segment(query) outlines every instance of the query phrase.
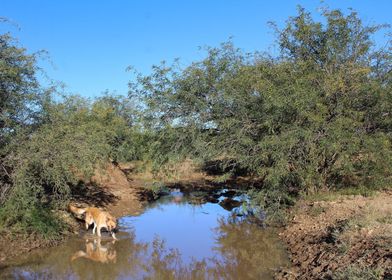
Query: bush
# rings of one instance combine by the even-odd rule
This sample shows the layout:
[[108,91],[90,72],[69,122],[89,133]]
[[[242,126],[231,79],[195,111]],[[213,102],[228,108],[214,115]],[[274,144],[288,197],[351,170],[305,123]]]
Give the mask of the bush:
[[[207,48],[207,57],[181,69],[177,63],[154,66],[152,75],[139,75],[136,83],[131,84],[130,96],[139,96],[146,105],[143,113],[145,126],[156,133],[152,158],[159,166],[173,160],[180,160],[189,157],[205,162],[219,160],[226,166],[232,166],[233,170],[227,170],[227,177],[234,173],[235,166],[239,166],[249,174],[263,179],[265,198],[285,202],[301,194],[308,194],[322,190],[364,187],[374,189],[390,184],[392,177],[392,130],[390,114],[392,110],[391,61],[390,45],[384,49],[377,49],[371,37],[385,26],[379,25],[365,26],[354,10],[346,15],[339,10],[323,10],[323,22],[316,22],[305,9],[299,8],[297,15],[290,18],[283,29],[276,29],[280,54],[274,57],[257,53],[245,54],[230,42],[222,44],[220,48]],[[235,165],[229,165],[234,159]]]
[[61,219],[55,216],[46,205],[37,199],[37,187],[31,186],[22,188],[13,188],[13,191],[6,203],[0,208],[0,227],[2,232],[15,232],[25,234],[37,233],[41,236],[48,239],[53,239],[60,236],[65,227]]
[[45,102],[42,114],[41,123],[32,131],[28,129],[19,129],[12,139],[4,149],[5,153],[3,160],[10,172],[9,176],[11,187],[2,206],[0,218],[0,224],[23,228],[30,231],[35,230],[43,234],[55,233],[58,229],[58,225],[54,223],[50,211],[62,208],[66,205],[73,188],[80,181],[88,181],[95,170],[110,161],[131,160],[143,157],[143,150],[135,150],[143,144],[142,141],[143,135],[130,122],[129,108],[117,98],[107,95],[92,102],[77,96],[64,97],[58,103],[49,98]]

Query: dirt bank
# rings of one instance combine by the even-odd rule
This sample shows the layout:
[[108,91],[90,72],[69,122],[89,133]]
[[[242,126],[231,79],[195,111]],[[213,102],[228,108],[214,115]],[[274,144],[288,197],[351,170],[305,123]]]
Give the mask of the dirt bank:
[[342,196],[326,195],[324,202],[317,199],[300,201],[293,211],[293,217],[291,222],[280,234],[282,238],[288,245],[292,266],[289,270],[283,271],[276,277],[280,279],[392,279],[392,192],[382,192],[371,197],[355,196]]
[[[116,217],[120,217],[126,215],[139,215],[143,208],[143,202],[141,198],[141,194],[143,191],[143,186],[132,180],[127,174],[132,171],[133,166],[130,164],[124,164],[120,165],[108,164],[105,170],[97,171],[91,180],[92,184],[99,186],[101,192],[105,193],[109,197],[107,198],[113,197],[113,199],[108,199],[106,203],[95,205],[96,206],[105,208]],[[99,195],[95,194],[91,194],[91,197],[99,198]]]

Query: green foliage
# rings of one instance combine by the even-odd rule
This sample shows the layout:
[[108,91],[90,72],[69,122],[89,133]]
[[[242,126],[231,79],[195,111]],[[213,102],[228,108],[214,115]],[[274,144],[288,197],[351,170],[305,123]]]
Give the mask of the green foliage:
[[44,236],[53,236],[59,233],[62,226],[53,215],[52,211],[64,206],[71,193],[72,188],[81,180],[89,179],[93,171],[110,160],[116,161],[142,159],[145,137],[135,123],[136,111],[128,99],[115,96],[105,95],[92,102],[77,96],[72,96],[54,99],[52,92],[41,87],[37,81],[37,55],[27,55],[25,49],[19,48],[8,34],[0,36],[0,164],[0,227],[4,230],[11,227],[16,231],[36,232]]
[[[8,146],[9,152],[6,158],[7,165],[13,170],[12,179],[14,191],[10,193],[10,198],[5,203],[5,209],[16,202],[27,206],[20,209],[14,209],[16,213],[26,214],[25,210],[42,204],[55,209],[66,202],[71,192],[72,187],[80,180],[88,181],[94,170],[110,160],[129,159],[136,159],[138,152],[129,148],[134,135],[127,118],[122,115],[126,113],[118,99],[107,96],[97,100],[91,104],[86,100],[76,96],[71,96],[58,103],[51,101],[45,105],[44,122],[33,132],[21,131]],[[20,218],[12,220],[16,223]],[[24,191],[26,196],[22,195]]]
[[263,213],[264,218],[264,222],[268,225],[275,226],[282,226],[286,225],[288,216],[286,211],[288,206],[293,206],[294,202],[293,198],[288,194],[287,190],[282,188],[280,189],[266,188],[262,190],[252,190],[248,192],[250,198],[254,208],[260,210],[257,212]]
[[148,132],[143,132],[138,121],[139,113],[131,100],[121,96],[114,96],[106,95],[95,100],[91,107],[91,112],[90,112],[92,120],[97,126],[102,126],[98,129],[105,133],[103,140],[110,146],[110,156],[112,160],[121,162],[122,161],[142,160],[147,152],[147,147],[146,143],[149,142],[150,136]]
[[312,193],[320,190],[352,188],[375,188],[384,187],[391,183],[392,157],[392,141],[391,49],[389,44],[386,49],[376,49],[371,36],[386,26],[365,26],[354,11],[346,15],[339,10],[323,10],[324,23],[315,22],[309,13],[300,7],[297,16],[289,18],[284,29],[275,28],[281,53],[276,57],[258,54],[245,54],[228,42],[217,48],[207,48],[207,58],[196,62],[183,69],[175,62],[171,67],[164,63],[153,67],[152,75],[138,76],[137,83],[131,84],[130,96],[140,96],[146,105],[143,113],[145,126],[156,132],[157,141],[153,145],[153,159],[159,165],[189,157],[206,161],[219,159],[232,168],[226,172],[233,175],[236,168],[246,169],[248,173],[263,179],[264,189],[257,200],[262,204],[274,205],[291,202],[292,198],[303,193]]
[[0,209],[0,232],[6,232],[31,233],[36,233],[45,238],[51,239],[59,237],[65,227],[60,219],[51,212],[49,208],[45,207],[45,204],[38,200],[37,196],[37,192],[41,192],[42,188],[39,186],[33,186],[28,184],[21,187],[16,187],[12,189],[12,193],[7,201]]
[[[12,172],[4,161],[9,149],[8,145],[18,131],[22,129],[31,131],[38,123],[42,107],[42,102],[50,91],[46,91],[41,88],[38,83],[35,74],[38,69],[36,63],[39,54],[27,54],[24,48],[19,47],[18,42],[8,34],[0,34],[0,205],[4,202],[11,190],[12,182],[10,173]],[[6,22],[6,20],[0,18],[0,22]]]
[[2,147],[7,143],[17,128],[22,126],[33,125],[40,110],[40,102],[41,98],[44,94],[37,81],[35,74],[38,69],[36,63],[39,54],[28,55],[24,48],[19,47],[17,41],[8,34],[1,34],[0,37],[0,153]]
[[154,182],[148,186],[145,187],[150,190],[151,190],[153,197],[155,200],[157,199],[164,194],[166,194],[170,193],[169,189],[161,182]]

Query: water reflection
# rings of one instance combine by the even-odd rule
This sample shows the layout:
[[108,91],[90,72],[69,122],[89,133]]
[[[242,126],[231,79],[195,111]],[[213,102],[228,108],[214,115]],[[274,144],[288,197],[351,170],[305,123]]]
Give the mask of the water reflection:
[[263,229],[240,218],[216,204],[208,203],[198,206],[193,206],[184,202],[185,198],[178,199],[171,197],[162,200],[139,217],[127,217],[120,220],[120,231],[118,235],[119,240],[115,243],[110,238],[95,239],[90,235],[71,240],[65,244],[56,248],[43,250],[27,257],[19,266],[6,269],[0,273],[0,279],[12,278],[17,279],[271,279],[275,268],[287,264],[286,255],[273,231]]
[[116,250],[111,245],[115,245],[115,240],[108,242],[105,246],[101,245],[101,238],[97,237],[99,238],[92,240],[86,240],[86,247],[85,251],[81,250],[77,251],[71,258],[71,261],[74,261],[79,258],[85,258],[96,262],[107,263],[116,263],[117,255]]
[[272,278],[274,269],[286,264],[286,255],[279,245],[279,241],[276,233],[270,230],[263,230],[254,224],[248,223],[246,220],[238,221],[238,217],[232,216],[226,219],[219,219],[219,227],[216,228],[217,246],[213,248],[223,260],[214,262],[214,275],[224,279],[268,279]]

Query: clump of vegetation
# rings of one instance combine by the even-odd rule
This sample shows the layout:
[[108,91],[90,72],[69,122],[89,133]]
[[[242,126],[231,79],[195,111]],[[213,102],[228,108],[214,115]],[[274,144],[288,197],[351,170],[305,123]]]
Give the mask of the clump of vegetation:
[[321,206],[317,205],[313,206],[309,211],[309,215],[313,217],[317,217],[321,215],[321,214],[325,212],[325,208]]
[[163,195],[164,195],[169,193],[169,189],[161,182],[153,182],[153,183],[146,187],[146,189],[151,190],[154,201]]
[[59,235],[64,227],[54,211],[65,206],[74,187],[81,181],[89,179],[93,171],[109,161],[127,161],[142,158],[145,137],[135,125],[135,110],[128,99],[116,96],[106,95],[93,101],[76,96],[55,96],[55,89],[45,89],[37,82],[37,55],[28,55],[10,35],[0,35],[0,92],[1,98],[0,111],[0,229],[23,233],[37,233],[47,237]]
[[205,161],[218,159],[227,163],[229,176],[237,168],[246,169],[248,174],[263,179],[263,188],[259,202],[266,201],[271,205],[289,202],[298,195],[314,193],[321,190],[356,188],[375,189],[390,185],[392,160],[391,133],[392,129],[391,60],[390,44],[385,48],[377,48],[372,40],[372,36],[385,26],[381,25],[364,25],[354,10],[346,15],[339,10],[323,10],[323,22],[316,22],[303,8],[299,8],[297,16],[289,18],[284,29],[275,27],[280,54],[276,57],[259,53],[245,54],[230,43],[225,43],[219,48],[207,48],[207,57],[184,68],[179,67],[177,63],[169,66],[165,63],[153,67],[152,75],[140,76],[130,91],[130,96],[141,96],[146,106],[143,114],[146,127],[154,131],[158,140],[153,144],[154,154],[153,159],[159,164],[191,156]]
[[376,280],[381,279],[382,275],[383,275],[383,271],[378,269],[373,269],[368,267],[364,267],[357,265],[351,265],[346,268],[340,271],[335,273],[333,279],[341,280],[345,279],[360,280]]
[[[12,185],[9,195],[0,212],[0,218],[4,225],[31,224],[31,230],[37,229],[36,224],[23,221],[24,215],[39,206],[38,210],[63,208],[70,197],[72,188],[77,185],[79,181],[88,181],[95,169],[99,168],[109,161],[116,161],[138,159],[140,155],[137,142],[139,136],[132,126],[128,123],[129,119],[123,116],[125,104],[120,102],[121,99],[108,96],[98,99],[93,104],[75,95],[64,99],[60,102],[46,101],[42,114],[42,119],[33,132],[23,129],[17,132],[7,146],[9,151],[2,161],[12,171],[10,178]],[[17,216],[9,215],[10,209],[14,210]],[[42,216],[43,223],[49,216]],[[13,207],[18,204],[18,208]]]

